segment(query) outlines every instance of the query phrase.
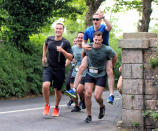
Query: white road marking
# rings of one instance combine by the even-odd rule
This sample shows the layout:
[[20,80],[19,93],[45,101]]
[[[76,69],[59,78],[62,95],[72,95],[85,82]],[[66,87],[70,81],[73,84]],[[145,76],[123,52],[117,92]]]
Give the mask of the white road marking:
[[[32,108],[19,110],[8,111],[4,112],[0,112],[0,114],[7,114],[11,113],[24,112],[28,111],[39,110],[44,109],[44,107],[40,107],[36,108]],[[59,105],[60,107],[64,107],[68,105]],[[115,98],[115,100],[120,100],[122,98]],[[51,106],[49,107],[54,108],[56,106]]]
[[[19,110],[8,111],[4,112],[0,112],[0,114],[7,114],[12,113],[23,112],[27,111],[40,110],[45,108],[43,107],[40,107],[36,108],[32,108]],[[63,107],[68,105],[60,105],[60,107]],[[50,108],[54,107],[53,108],[56,106],[50,106]]]
[[116,98],[113,100],[120,100],[122,98]]

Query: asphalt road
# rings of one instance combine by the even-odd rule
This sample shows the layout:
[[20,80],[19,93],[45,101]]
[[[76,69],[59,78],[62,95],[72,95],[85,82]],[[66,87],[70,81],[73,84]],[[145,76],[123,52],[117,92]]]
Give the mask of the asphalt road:
[[[94,97],[92,97],[93,104],[92,105],[92,122],[90,123],[85,123],[84,120],[86,118],[87,114],[85,109],[80,112],[71,112],[73,105],[72,106],[68,108],[66,105],[69,99],[68,97],[63,95],[62,99],[60,103],[60,116],[58,117],[51,117],[51,115],[45,119],[42,114],[44,106],[44,102],[43,97],[30,98],[17,100],[0,100],[0,131],[117,131],[120,129],[117,129],[116,125],[117,121],[121,120],[121,116],[122,112],[121,113],[122,105],[122,99],[120,95],[116,90],[115,93],[115,101],[113,105],[107,103],[106,100],[109,94],[106,90],[103,95],[106,108],[106,112],[104,118],[100,120],[98,119],[99,107],[95,100],[94,101]],[[51,109],[51,113],[54,106],[54,96],[50,96]]]

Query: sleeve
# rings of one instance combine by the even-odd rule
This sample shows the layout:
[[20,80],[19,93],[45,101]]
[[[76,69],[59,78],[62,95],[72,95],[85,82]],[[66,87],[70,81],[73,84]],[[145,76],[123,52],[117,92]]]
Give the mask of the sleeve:
[[48,37],[45,41],[46,48],[48,46],[48,42],[49,38]]
[[47,47],[48,45],[48,43],[50,40],[54,40],[54,36],[50,36],[46,39],[45,43]]
[[112,58],[116,55],[116,53],[111,47],[107,47],[109,48],[108,51],[108,55],[111,59]]
[[86,40],[87,42],[88,38],[88,30],[86,29],[84,33],[84,40]]
[[85,57],[86,55],[86,50],[84,49],[82,49],[82,52]]
[[66,51],[67,52],[72,54],[72,51],[70,43],[67,39],[66,41],[66,46],[67,44]]

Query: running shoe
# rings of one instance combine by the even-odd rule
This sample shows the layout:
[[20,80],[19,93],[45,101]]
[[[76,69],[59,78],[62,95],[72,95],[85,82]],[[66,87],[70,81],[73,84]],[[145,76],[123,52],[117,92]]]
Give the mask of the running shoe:
[[75,106],[71,111],[72,112],[79,112],[81,110],[79,106]]
[[104,117],[105,113],[105,104],[104,106],[100,108],[100,113],[99,111],[98,119],[102,119]]
[[59,108],[55,107],[53,111],[52,116],[56,117],[59,116]]
[[92,121],[92,117],[88,115],[84,121],[87,123],[90,123]]
[[73,88],[67,91],[65,91],[65,95],[70,96],[68,97],[76,98],[76,90],[77,89]]
[[71,98],[67,104],[68,107],[70,107],[73,102],[73,100]]
[[49,114],[49,112],[50,106],[47,104],[46,103],[43,111],[43,115],[46,116],[50,115]]
[[107,101],[108,103],[113,104],[114,100],[114,95],[112,95],[108,97]]

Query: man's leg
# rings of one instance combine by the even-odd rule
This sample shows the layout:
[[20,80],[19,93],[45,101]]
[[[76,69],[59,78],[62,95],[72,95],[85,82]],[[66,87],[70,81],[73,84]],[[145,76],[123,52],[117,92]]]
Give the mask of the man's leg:
[[113,71],[112,62],[113,61],[109,60],[108,59],[106,67],[106,71],[108,76],[108,85],[110,94],[114,94],[114,76]]
[[78,93],[82,100],[83,98],[84,100],[84,85],[83,84],[79,84],[77,88],[77,95]]
[[94,96],[100,107],[103,107],[104,106],[103,101],[102,94],[104,90],[104,87],[98,86],[96,86],[95,89]]
[[70,88],[70,80],[72,72],[72,69],[70,69],[67,76],[66,83],[66,90],[69,90]]
[[113,71],[112,62],[113,61],[109,60],[108,59],[106,67],[106,71],[108,76],[108,86],[110,94],[109,98],[108,99],[108,103],[109,103],[113,104],[114,98],[114,76]]
[[53,86],[55,91],[55,107],[53,111],[52,116],[59,116],[59,107],[58,107],[62,96],[62,92],[61,91],[64,81],[65,77],[65,70],[63,69],[59,70],[56,70],[58,71],[53,74],[54,78],[53,80],[54,80]]
[[53,89],[55,90],[55,105],[57,108],[59,104],[62,96],[62,94],[61,90],[57,90],[57,88]]
[[88,115],[86,119],[85,118],[85,122],[89,123],[90,122],[92,118],[91,117],[91,107],[92,103],[91,98],[94,86],[94,83],[85,83],[85,98],[86,108]]
[[[70,82],[71,76],[73,69],[70,69],[67,76],[66,83],[66,90],[69,91],[72,87],[70,86],[72,86]],[[73,102],[73,99],[71,97],[69,101],[67,104],[67,106],[69,106],[70,107]]]
[[85,104],[85,100],[84,89],[84,84],[82,84],[80,83],[77,88],[77,94],[79,94],[80,98],[80,102],[79,106],[83,108],[81,109],[85,109],[86,108]]
[[[75,107],[70,111],[73,112],[79,112],[81,110],[78,103],[78,96],[76,92],[76,98],[72,98],[75,104]],[[71,88],[73,88],[73,83],[71,83]],[[74,81],[73,80],[73,82],[74,82]]]
[[42,88],[42,92],[44,97],[45,103],[46,103],[45,106],[43,113],[43,115],[49,115],[49,111],[50,107],[49,102],[49,92],[50,84],[52,83],[48,82],[43,82]]
[[55,92],[55,107],[53,111],[52,116],[56,116],[55,117],[59,116],[59,106],[58,108],[62,95],[62,94],[61,90],[57,90],[57,88],[54,88]]
[[100,107],[100,111],[98,117],[100,119],[102,119],[104,117],[105,113],[105,104],[104,106],[103,101],[102,94],[104,90],[104,87],[100,86],[96,86],[95,89],[94,96]]

